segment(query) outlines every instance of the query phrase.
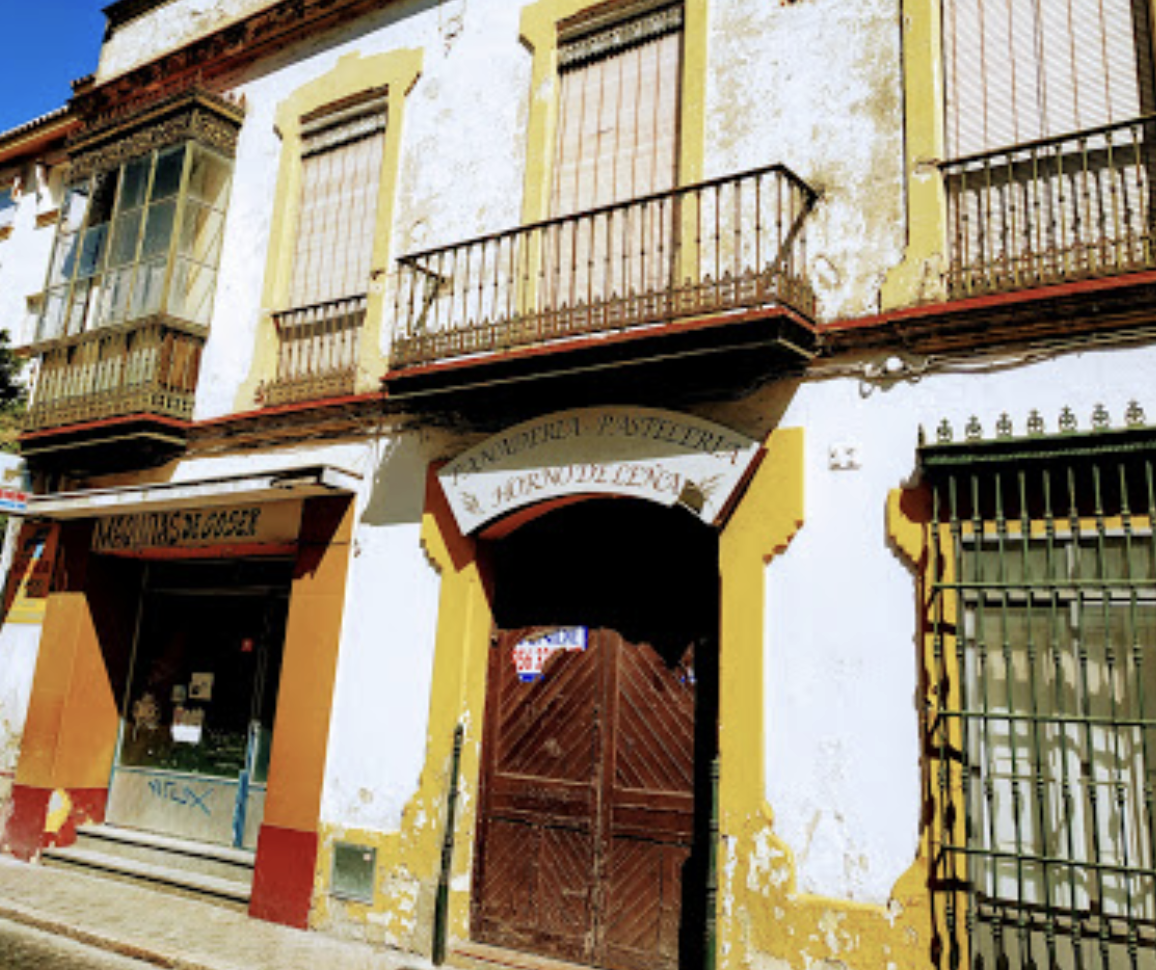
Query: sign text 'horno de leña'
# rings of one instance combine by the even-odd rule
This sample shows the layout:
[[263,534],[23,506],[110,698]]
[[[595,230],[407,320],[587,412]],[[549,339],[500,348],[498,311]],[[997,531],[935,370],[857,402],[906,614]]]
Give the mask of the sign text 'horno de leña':
[[601,494],[634,497],[669,506],[681,504],[706,522],[714,524],[759,453],[759,443],[720,425],[690,415],[637,407],[603,407],[558,412],[519,424],[490,438],[454,459],[438,475],[460,528],[465,534],[517,508],[570,495]]

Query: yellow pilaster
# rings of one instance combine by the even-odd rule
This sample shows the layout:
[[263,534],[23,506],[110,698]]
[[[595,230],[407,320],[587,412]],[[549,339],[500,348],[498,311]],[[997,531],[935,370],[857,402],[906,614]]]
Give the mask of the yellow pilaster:
[[77,591],[50,594],[15,779],[17,784],[49,789],[93,789],[106,787],[117,734],[118,711],[85,593]]
[[918,302],[942,299],[944,295],[942,275],[946,269],[946,214],[943,181],[937,166],[945,154],[943,112],[944,86],[941,52],[940,0],[902,0],[904,102],[905,106],[905,167],[908,238],[903,261],[887,275],[882,288],[882,309],[888,310]]
[[[86,587],[89,531],[82,526],[70,528],[61,538],[57,584],[48,597],[15,781],[17,785],[46,789],[106,789],[117,736],[119,698],[115,697]],[[109,644],[110,652],[124,646]]]

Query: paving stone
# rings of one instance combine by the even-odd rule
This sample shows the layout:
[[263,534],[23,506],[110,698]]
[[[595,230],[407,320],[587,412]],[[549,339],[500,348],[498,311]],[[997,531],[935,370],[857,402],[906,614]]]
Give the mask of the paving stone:
[[204,902],[159,893],[140,887],[0,857],[0,917],[149,965],[174,970],[321,970],[332,967],[348,970],[430,970],[428,961],[384,947],[335,939],[325,935],[271,924]]

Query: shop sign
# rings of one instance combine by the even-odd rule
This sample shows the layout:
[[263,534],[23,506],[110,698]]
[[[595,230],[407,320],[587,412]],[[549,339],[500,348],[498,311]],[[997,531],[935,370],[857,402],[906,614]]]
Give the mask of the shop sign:
[[3,621],[9,623],[38,624],[43,622],[49,593],[57,543],[58,526],[48,523],[26,523],[21,528],[12,564],[9,570],[5,592]]
[[759,443],[734,431],[691,415],[637,407],[605,407],[563,411],[526,422],[494,436],[458,457],[442,469],[438,476],[460,527],[465,534],[517,508],[568,495],[607,494],[639,498],[670,506],[680,504],[708,523],[715,523],[758,455]]
[[0,514],[22,515],[26,513],[30,489],[26,464],[25,460],[16,455],[0,452]]
[[301,513],[301,502],[292,501],[233,507],[218,507],[170,510],[98,517],[96,521],[92,546],[93,552],[130,555],[146,551],[208,548],[226,546],[262,546],[287,544],[296,541]]
[[588,632],[586,627],[564,627],[544,634],[540,634],[518,642],[512,649],[512,656],[519,681],[530,682],[539,679],[542,675],[546,661],[557,651],[584,651],[587,647]]

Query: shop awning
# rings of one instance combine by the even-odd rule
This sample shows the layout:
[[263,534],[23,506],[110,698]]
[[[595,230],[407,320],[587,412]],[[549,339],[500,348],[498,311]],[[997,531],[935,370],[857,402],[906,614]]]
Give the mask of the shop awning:
[[328,465],[291,466],[263,472],[185,481],[38,495],[28,498],[27,517],[60,520],[87,518],[105,515],[167,510],[180,508],[236,505],[356,492],[362,479],[359,474]]

